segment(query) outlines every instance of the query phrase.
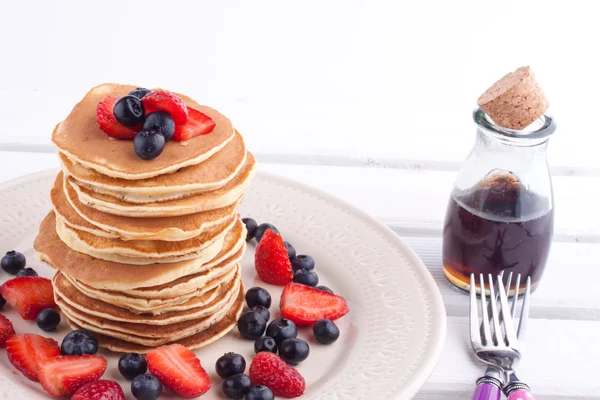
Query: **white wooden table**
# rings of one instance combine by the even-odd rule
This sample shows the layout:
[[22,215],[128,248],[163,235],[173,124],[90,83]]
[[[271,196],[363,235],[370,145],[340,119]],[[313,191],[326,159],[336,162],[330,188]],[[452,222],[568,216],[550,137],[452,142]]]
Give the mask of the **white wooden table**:
[[[533,66],[553,105],[560,131],[551,139],[549,156],[556,194],[556,234],[545,276],[533,299],[525,356],[518,373],[542,400],[600,399],[600,211],[600,164],[598,160],[599,134],[597,121],[600,61],[596,56],[599,7],[595,2],[521,1],[486,2],[429,0],[420,2],[351,0],[290,2],[270,1],[179,2],[106,0],[100,3],[65,1],[0,1],[0,182],[59,165],[49,140],[52,129],[92,85],[107,81],[164,87],[183,92],[226,113],[245,136],[251,150],[256,154],[262,169],[310,184],[355,204],[390,226],[420,255],[436,279],[444,296],[448,318],[448,333],[442,359],[416,399],[469,399],[476,379],[484,370],[469,352],[466,296],[451,288],[441,272],[441,225],[455,173],[472,145],[474,129],[469,116],[478,94],[501,75],[527,62]],[[498,57],[484,56],[484,49],[498,49],[499,43],[511,49]],[[134,49],[136,33],[142,36],[142,50]]]

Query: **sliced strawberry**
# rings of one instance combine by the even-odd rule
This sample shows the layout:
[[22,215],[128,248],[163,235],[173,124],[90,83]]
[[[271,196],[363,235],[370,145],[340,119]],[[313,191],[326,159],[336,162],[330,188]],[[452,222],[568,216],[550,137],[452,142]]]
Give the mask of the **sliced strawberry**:
[[185,103],[181,98],[170,92],[164,91],[153,91],[143,97],[142,101],[146,115],[156,111],[164,111],[170,114],[176,124],[186,124],[188,121],[188,108]]
[[305,380],[299,372],[285,362],[278,356],[270,352],[259,352],[253,359],[249,371],[249,376],[253,385],[263,385],[271,389],[274,395],[289,398],[294,398],[300,396],[304,393],[306,386]]
[[52,285],[50,280],[46,278],[35,276],[25,276],[12,279],[4,283],[0,288],[0,293],[9,304],[26,320],[35,320],[40,312],[47,308],[52,308],[56,306],[54,299]]
[[160,347],[147,353],[146,357],[148,364],[149,371],[160,380],[162,384],[178,395],[185,398],[194,398],[200,396],[208,391],[211,386],[211,379],[203,368],[200,361],[193,352],[181,345],[177,344],[173,344]]
[[15,335],[15,331],[12,322],[7,318],[5,316],[0,314],[0,347],[4,347],[6,343],[7,340],[11,337]]
[[69,396],[73,394],[81,387],[91,382],[98,381],[105,371],[107,366],[107,362],[103,357],[95,355],[86,355],[82,356],[60,356],[40,362],[39,379],[42,386],[47,392],[55,396]]
[[100,380],[85,385],[79,388],[72,397],[71,400],[125,400],[125,395],[120,385],[114,381]]
[[173,140],[179,142],[188,140],[196,136],[208,134],[213,131],[216,124],[210,117],[205,114],[190,107],[188,107],[188,123],[181,125],[176,125]]
[[297,283],[291,282],[284,289],[280,301],[280,309],[283,317],[288,319],[299,325],[311,325],[322,319],[336,320],[349,312],[348,305],[343,297],[315,288]]
[[13,366],[23,373],[27,378],[33,381],[39,381],[38,375],[40,363],[48,359],[56,357],[60,355],[60,348],[55,340],[37,335],[33,334],[22,334],[11,337],[6,344],[7,352],[9,360]]
[[128,140],[133,139],[142,127],[134,126],[135,127],[121,125],[114,116],[113,111],[114,105],[120,98],[113,96],[108,96],[103,101],[98,103],[96,113],[97,122],[101,130],[109,136],[117,139]]
[[269,228],[264,234],[256,249],[255,256],[255,268],[260,279],[267,283],[283,286],[292,281],[292,268],[288,253],[280,234],[276,233]]

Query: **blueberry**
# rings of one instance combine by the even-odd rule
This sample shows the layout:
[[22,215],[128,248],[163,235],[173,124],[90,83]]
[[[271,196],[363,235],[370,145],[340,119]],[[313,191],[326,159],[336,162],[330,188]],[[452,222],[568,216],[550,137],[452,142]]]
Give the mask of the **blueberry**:
[[134,378],[131,384],[131,391],[136,400],[156,400],[161,395],[163,388],[162,383],[154,376],[150,374],[144,374],[138,376]]
[[296,338],[298,333],[296,325],[291,321],[283,318],[279,318],[272,321],[268,326],[266,332],[266,336],[272,337],[279,344],[286,339],[292,338]]
[[138,88],[128,93],[128,95],[137,97],[137,98],[141,99],[147,95],[148,94],[152,92],[150,89],[142,88]]
[[329,287],[322,285],[315,287],[318,289],[329,293],[334,294],[334,293]]
[[165,137],[156,130],[142,130],[134,137],[134,149],[137,155],[143,159],[150,160],[155,158],[162,153],[165,146]]
[[17,272],[17,277],[28,276],[38,276],[37,272],[32,268],[23,268]]
[[75,330],[66,335],[61,344],[61,351],[62,355],[74,356],[78,356],[87,354],[92,355],[97,353],[98,349],[98,341],[91,333],[85,330]]
[[0,293],[0,311],[3,308],[6,303],[6,301]]
[[175,129],[175,124],[171,115],[166,112],[162,111],[157,111],[149,114],[145,117],[142,129],[147,130],[155,130],[160,132],[164,137],[165,141],[169,141],[173,136]]
[[124,353],[120,358],[118,362],[118,367],[120,374],[128,380],[132,380],[137,376],[145,374],[147,370],[148,366],[145,356],[137,353]]
[[301,269],[312,270],[315,268],[315,263],[314,259],[310,256],[306,255],[298,255],[293,259],[291,260],[292,268],[294,272]]
[[260,242],[261,239],[267,229],[270,229],[276,233],[280,233],[279,232],[272,224],[266,223],[264,223],[257,226],[255,233],[255,237],[257,242]]
[[296,365],[308,358],[310,351],[310,349],[306,341],[296,338],[291,338],[283,341],[279,344],[279,356],[285,361],[289,364]]
[[265,322],[268,322],[270,319],[270,313],[268,309],[264,307],[260,306],[254,306],[256,307],[252,307],[251,310],[257,312],[264,318]]
[[318,285],[319,280],[318,276],[314,271],[305,269],[300,269],[295,272],[293,276],[293,281],[297,283],[303,284],[308,286],[315,287]]
[[36,320],[38,327],[44,331],[50,332],[55,330],[60,322],[61,318],[59,313],[55,310],[51,308],[47,308],[49,309],[45,309],[39,313]]
[[294,247],[288,242],[286,241],[284,241],[284,245],[288,253],[288,256],[290,260],[293,260],[296,256],[296,251]]
[[252,287],[246,292],[245,299],[247,303],[250,308],[257,306],[261,306],[268,309],[271,305],[271,297],[268,291],[260,287]]
[[1,259],[0,264],[3,270],[9,274],[16,275],[21,269],[25,268],[26,262],[25,256],[21,253],[12,250],[7,252],[5,256]]
[[218,359],[215,365],[216,373],[222,378],[226,378],[234,375],[244,373],[246,366],[246,362],[244,358],[240,355],[236,353],[231,352],[225,354]]
[[317,341],[323,344],[330,344],[335,342],[339,338],[340,332],[338,327],[331,321],[327,319],[322,319],[313,324],[313,332],[315,337]]
[[233,399],[242,399],[250,390],[252,386],[250,379],[247,375],[243,374],[238,374],[227,378],[223,381],[222,386],[222,391],[228,398]]
[[249,241],[255,237],[255,235],[257,228],[257,223],[254,219],[250,218],[245,218],[241,221],[245,224],[247,231],[246,241]]
[[113,110],[113,115],[119,123],[125,126],[134,126],[144,121],[144,107],[140,99],[135,96],[128,95],[119,99],[115,104]]
[[261,385],[257,385],[250,389],[250,390],[246,395],[245,400],[274,400],[274,395],[272,391],[268,387]]
[[267,322],[259,312],[250,310],[241,315],[238,321],[237,326],[240,333],[244,338],[248,339],[255,340],[262,336],[265,331],[266,326]]
[[256,354],[266,351],[266,352],[277,353],[277,347],[278,347],[276,342],[273,338],[268,336],[264,336],[255,341],[254,346],[254,350]]

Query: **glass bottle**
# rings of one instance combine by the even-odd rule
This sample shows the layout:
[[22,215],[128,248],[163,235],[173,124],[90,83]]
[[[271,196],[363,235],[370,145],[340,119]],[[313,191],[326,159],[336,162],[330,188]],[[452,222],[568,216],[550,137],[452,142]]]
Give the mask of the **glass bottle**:
[[546,151],[549,137],[557,128],[552,116],[544,115],[524,130],[513,130],[499,127],[480,109],[476,109],[472,115],[477,126],[477,135],[475,145],[458,174],[448,205],[443,231],[443,269],[448,280],[458,288],[469,291],[470,273],[483,274],[487,283],[488,274],[495,276],[504,271],[522,275],[520,293],[524,290],[526,277],[531,277],[532,290],[536,289],[543,274],[552,241],[554,209],[552,184],[547,163]]

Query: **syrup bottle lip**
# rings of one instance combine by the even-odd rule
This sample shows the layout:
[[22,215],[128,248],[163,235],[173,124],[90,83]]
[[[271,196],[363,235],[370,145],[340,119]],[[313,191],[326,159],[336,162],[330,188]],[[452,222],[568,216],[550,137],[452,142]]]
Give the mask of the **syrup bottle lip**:
[[522,130],[515,130],[502,127],[494,123],[480,107],[473,111],[473,119],[479,130],[487,135],[500,140],[509,144],[524,146],[532,146],[541,144],[547,141],[550,136],[556,131],[556,124],[554,118],[549,114],[544,114],[530,125]]

